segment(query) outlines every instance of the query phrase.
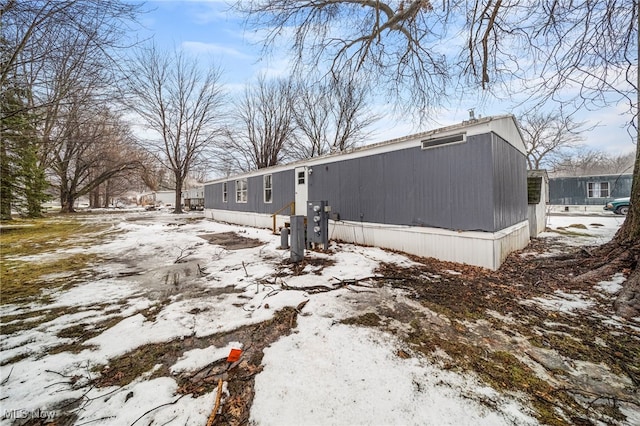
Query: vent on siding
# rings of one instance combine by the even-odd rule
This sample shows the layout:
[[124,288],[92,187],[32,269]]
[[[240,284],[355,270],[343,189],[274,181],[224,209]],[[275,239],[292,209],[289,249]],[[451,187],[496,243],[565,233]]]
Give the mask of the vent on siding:
[[460,134],[439,137],[423,140],[421,142],[422,149],[426,149],[444,145],[451,144],[461,143],[466,142],[466,136],[465,132]]

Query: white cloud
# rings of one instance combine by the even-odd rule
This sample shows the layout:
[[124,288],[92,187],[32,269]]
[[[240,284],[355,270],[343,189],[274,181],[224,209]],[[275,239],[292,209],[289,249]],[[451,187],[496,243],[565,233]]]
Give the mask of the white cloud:
[[186,41],[181,43],[181,47],[185,50],[194,53],[209,53],[220,54],[224,56],[231,56],[236,58],[240,58],[247,59],[252,57],[238,50],[227,46],[220,45],[213,43],[208,43],[193,41]]
[[245,83],[228,83],[224,85],[224,89],[225,88],[227,93],[228,93],[233,97],[241,95],[244,92],[246,85]]
[[210,0],[208,1],[195,1],[189,2],[194,5],[189,12],[195,23],[200,25],[218,22],[222,20],[226,21],[237,13],[231,8],[226,0]]

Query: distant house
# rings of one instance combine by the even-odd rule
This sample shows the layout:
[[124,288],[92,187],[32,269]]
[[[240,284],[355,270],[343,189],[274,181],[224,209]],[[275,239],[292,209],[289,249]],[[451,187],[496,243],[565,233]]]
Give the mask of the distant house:
[[468,120],[463,123],[360,148],[207,182],[204,187],[205,216],[214,220],[267,228],[271,227],[274,213],[279,227],[289,220],[287,206],[294,206],[291,214],[306,215],[308,201],[326,200],[331,207],[329,230],[330,239],[397,250],[421,256],[497,269],[509,253],[525,247],[529,241],[527,178],[524,143],[513,115]]
[[139,200],[138,203],[143,206],[151,205],[156,206],[172,206],[175,202],[175,191],[167,190],[162,191],[157,191],[140,194],[138,197]]
[[631,192],[632,174],[617,174],[613,175],[599,175],[572,177],[557,177],[549,179],[549,204],[554,205],[568,206],[577,205],[603,205],[615,198],[628,197]]
[[189,189],[182,192],[182,203],[185,208],[189,210],[204,210],[204,187],[202,186]]

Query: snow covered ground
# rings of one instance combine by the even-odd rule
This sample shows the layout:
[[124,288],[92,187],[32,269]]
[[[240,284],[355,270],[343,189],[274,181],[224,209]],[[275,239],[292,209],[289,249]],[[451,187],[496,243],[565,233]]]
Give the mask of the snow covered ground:
[[[34,315],[2,324],[10,327],[22,321],[33,321],[35,328],[18,327],[18,331],[3,336],[0,345],[0,399],[1,425],[11,425],[16,419],[73,412],[75,425],[177,424],[205,425],[215,402],[216,390],[197,396],[179,394],[176,373],[198,370],[214,361],[224,359],[232,348],[243,348],[244,342],[186,350],[170,368],[171,375],[155,377],[158,365],[125,386],[95,387],[92,381],[112,360],[146,344],[207,337],[271,319],[279,309],[308,301],[297,318],[297,327],[264,350],[263,370],[255,376],[255,395],[249,419],[256,425],[463,425],[538,424],[532,412],[513,395],[500,394],[473,376],[445,369],[420,356],[400,357],[404,342],[379,329],[345,324],[340,321],[361,313],[358,294],[347,288],[315,294],[303,288],[372,276],[380,261],[408,266],[413,263],[408,257],[374,248],[332,243],[333,254],[310,253],[309,257],[329,261],[323,266],[307,265],[303,274],[287,274],[283,262],[290,254],[278,248],[281,238],[263,230],[205,221],[190,215],[174,216],[165,212],[148,212],[123,215],[100,215],[89,220],[112,222],[107,238],[95,246],[73,249],[96,254],[107,260],[96,265],[93,279],[65,290],[51,291],[48,303],[11,304],[0,306],[0,316],[8,318],[29,312]],[[577,244],[600,244],[611,238],[624,219],[618,216],[573,216],[557,215],[549,217],[549,229],[565,228],[587,235],[546,232],[541,237],[568,239]],[[231,251],[206,241],[198,235],[232,232],[261,242],[255,247]],[[584,309],[587,302],[559,294],[556,299],[532,301],[556,309]],[[51,350],[63,344],[74,344],[74,337],[59,337],[74,326],[95,333],[75,350]],[[603,291],[616,292],[624,278],[601,284]],[[571,228],[580,223],[588,229]],[[45,253],[40,256],[63,255],[59,253]]]

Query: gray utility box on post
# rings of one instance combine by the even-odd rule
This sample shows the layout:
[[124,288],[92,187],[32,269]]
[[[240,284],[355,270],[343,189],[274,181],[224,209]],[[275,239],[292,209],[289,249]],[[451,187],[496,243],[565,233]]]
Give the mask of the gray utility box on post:
[[307,201],[307,242],[310,246],[313,243],[323,244],[324,250],[328,250],[328,225],[329,213],[331,209],[327,201]]
[[295,263],[302,261],[304,257],[305,243],[305,232],[304,221],[305,217],[301,215],[297,215],[293,216],[290,216],[291,237],[290,260]]

